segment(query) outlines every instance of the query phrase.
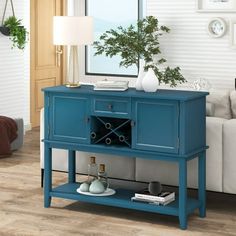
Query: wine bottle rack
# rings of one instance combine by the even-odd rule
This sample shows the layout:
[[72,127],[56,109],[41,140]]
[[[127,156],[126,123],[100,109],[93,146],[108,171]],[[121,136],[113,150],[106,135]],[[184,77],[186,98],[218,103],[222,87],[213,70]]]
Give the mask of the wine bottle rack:
[[92,127],[90,135],[92,145],[93,144],[103,144],[109,146],[120,146],[131,147],[131,120],[127,119],[110,118],[106,117],[101,117],[95,116],[93,117],[92,118]]

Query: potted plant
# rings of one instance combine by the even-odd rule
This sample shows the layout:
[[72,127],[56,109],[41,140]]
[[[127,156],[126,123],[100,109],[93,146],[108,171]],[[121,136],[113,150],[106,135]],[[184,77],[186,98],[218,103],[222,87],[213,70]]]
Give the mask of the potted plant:
[[160,48],[159,37],[165,33],[169,33],[170,29],[165,26],[159,26],[159,22],[154,16],[149,16],[141,20],[138,20],[136,26],[132,25],[126,28],[119,26],[116,30],[112,29],[107,31],[100,36],[99,41],[95,41],[93,45],[95,46],[96,51],[95,55],[100,55],[104,53],[107,56],[112,57],[116,55],[121,56],[120,66],[128,67],[134,64],[138,67],[140,58],[144,60],[145,64],[144,66],[144,70],[152,69],[159,82],[166,84],[170,84],[171,87],[175,87],[179,83],[183,83],[187,81],[180,72],[180,68],[178,67],[175,68],[165,67],[163,65],[167,60],[161,57],[160,56],[161,52]]
[[0,31],[3,35],[8,36],[10,36],[10,32],[9,28],[3,25],[1,26],[0,27]]
[[0,29],[0,30],[4,35],[9,36],[10,36],[10,38],[13,43],[12,47],[17,47],[17,48],[22,50],[24,49],[27,42],[27,35],[28,33],[25,27],[21,24],[21,20],[18,19],[14,16],[10,16],[4,21],[3,25]]

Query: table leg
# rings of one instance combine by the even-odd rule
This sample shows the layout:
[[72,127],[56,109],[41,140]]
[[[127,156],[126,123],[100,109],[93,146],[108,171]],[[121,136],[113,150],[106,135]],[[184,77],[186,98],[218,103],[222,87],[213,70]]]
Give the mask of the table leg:
[[51,203],[51,198],[50,193],[52,189],[52,150],[49,146],[49,145],[45,143],[44,146],[44,207],[50,207]]
[[76,152],[72,150],[69,150],[68,153],[68,182],[71,183],[75,183],[76,179]]
[[205,217],[206,215],[206,153],[205,151],[201,153],[198,158],[198,194],[198,198],[201,203],[199,210],[200,217]]
[[182,229],[186,229],[187,227],[187,161],[184,159],[180,159],[179,162],[179,218],[180,228]]

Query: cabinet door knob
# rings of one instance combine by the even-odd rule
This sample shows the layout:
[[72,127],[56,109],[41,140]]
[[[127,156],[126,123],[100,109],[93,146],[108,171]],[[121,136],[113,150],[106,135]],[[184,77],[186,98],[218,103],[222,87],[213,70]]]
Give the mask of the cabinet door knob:
[[131,127],[134,127],[135,125],[135,121],[131,120]]
[[111,110],[113,109],[113,105],[112,104],[108,104],[108,109]]

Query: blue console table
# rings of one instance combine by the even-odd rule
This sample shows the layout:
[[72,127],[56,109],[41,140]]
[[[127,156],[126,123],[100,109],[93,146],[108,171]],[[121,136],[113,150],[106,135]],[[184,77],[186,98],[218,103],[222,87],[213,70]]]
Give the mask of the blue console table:
[[[44,141],[45,149],[45,166],[44,207],[50,207],[52,197],[56,197],[76,200],[98,204],[107,205],[178,216],[181,229],[187,229],[187,216],[199,208],[200,217],[205,217],[206,209],[205,179],[206,175],[206,138],[205,105],[206,92],[199,92],[168,90],[159,90],[155,93],[147,93],[130,89],[124,92],[100,91],[94,91],[92,86],[85,85],[78,88],[69,89],[64,86],[44,88],[45,98],[45,137]],[[179,191],[177,199],[166,206],[154,206],[149,204],[130,201],[135,192],[119,188],[114,196],[106,197],[94,197],[81,195],[75,191],[80,186],[75,180],[75,150],[117,155],[129,158],[141,158],[177,162],[179,166]],[[68,183],[52,188],[52,148],[68,149]],[[198,198],[194,199],[187,196],[187,161],[198,157]],[[105,141],[108,137],[115,140],[124,131],[126,136],[122,143],[115,142],[109,146]],[[112,128],[101,133],[101,129],[107,122],[111,122]],[[91,139],[91,131],[100,134],[97,139]]]

